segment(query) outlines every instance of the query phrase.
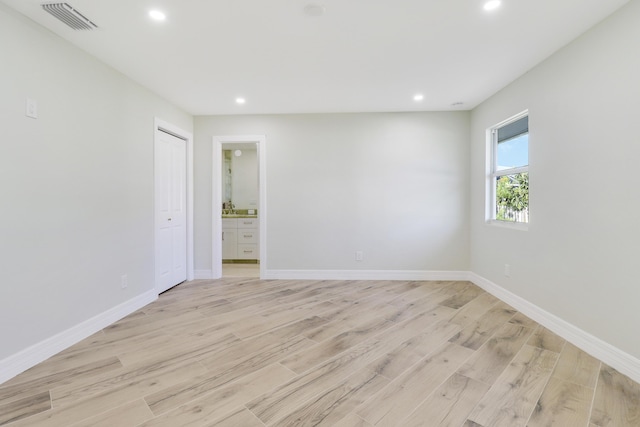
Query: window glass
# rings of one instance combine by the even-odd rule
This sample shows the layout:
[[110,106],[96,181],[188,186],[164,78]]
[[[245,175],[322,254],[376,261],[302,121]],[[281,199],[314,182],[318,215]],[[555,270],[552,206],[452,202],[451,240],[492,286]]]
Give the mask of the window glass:
[[497,143],[497,171],[526,166],[529,164],[528,157],[528,140],[529,138],[528,133]]
[[501,221],[525,224],[529,222],[529,161],[528,157],[529,145],[529,125],[527,112],[524,112],[490,129],[488,144],[490,144],[492,160],[487,189],[487,220]]
[[529,174],[527,172],[517,174],[497,176],[495,181],[496,215],[496,220],[528,223],[529,193]]

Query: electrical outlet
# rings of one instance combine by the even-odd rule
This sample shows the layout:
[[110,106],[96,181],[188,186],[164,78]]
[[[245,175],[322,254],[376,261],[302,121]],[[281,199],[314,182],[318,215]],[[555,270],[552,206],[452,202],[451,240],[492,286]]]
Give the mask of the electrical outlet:
[[126,289],[128,286],[128,276],[129,275],[125,274],[121,276],[121,289]]
[[505,264],[504,267],[504,276],[506,277],[510,277],[510,266],[509,264]]
[[363,261],[363,252],[361,251],[356,251],[355,256],[355,260],[358,261]]

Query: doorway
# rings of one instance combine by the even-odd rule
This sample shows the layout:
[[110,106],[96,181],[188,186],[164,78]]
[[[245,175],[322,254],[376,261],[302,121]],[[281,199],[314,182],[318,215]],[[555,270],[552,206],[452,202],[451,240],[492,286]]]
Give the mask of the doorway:
[[[227,260],[224,265],[225,275],[238,277],[250,275],[264,278],[266,269],[266,232],[266,137],[262,135],[229,135],[229,136],[213,136],[212,217],[212,278],[223,278],[223,259]],[[240,164],[240,160],[244,149],[247,157],[256,156],[257,163],[257,184],[257,194],[240,190],[234,194],[229,180],[233,174],[230,167],[233,161],[233,156],[237,156],[236,163]]]
[[159,294],[187,280],[193,280],[193,200],[192,169],[192,135],[168,123],[156,119],[154,139],[154,193],[155,255],[154,260],[155,284],[156,292]]

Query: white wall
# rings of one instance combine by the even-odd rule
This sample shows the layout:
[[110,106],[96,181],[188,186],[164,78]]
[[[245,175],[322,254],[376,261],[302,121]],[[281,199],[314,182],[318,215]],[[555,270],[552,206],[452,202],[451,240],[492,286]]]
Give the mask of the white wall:
[[[472,114],[471,143],[471,270],[559,317],[640,359],[640,342],[638,338],[640,288],[635,268],[640,254],[640,192],[638,188],[638,161],[640,157],[638,126],[640,113],[640,1],[631,1],[628,5],[475,109]],[[527,108],[530,112],[530,183],[531,223],[527,232],[494,227],[484,223],[485,129]],[[502,275],[504,263],[511,265],[511,279]]]
[[[2,205],[0,212],[0,361],[120,304],[153,289],[153,130],[155,116],[190,131],[193,127],[192,117],[0,3],[0,130],[0,198]],[[39,114],[38,120],[25,117],[25,101],[27,97],[38,100]],[[128,273],[129,285],[126,290],[120,290],[120,277]]]
[[[332,114],[195,117],[195,189],[196,270],[211,270],[211,247],[212,135],[265,134],[267,166],[267,265],[270,270],[468,270],[468,154],[469,112],[452,113]],[[364,262],[355,262],[355,251],[364,251]]]

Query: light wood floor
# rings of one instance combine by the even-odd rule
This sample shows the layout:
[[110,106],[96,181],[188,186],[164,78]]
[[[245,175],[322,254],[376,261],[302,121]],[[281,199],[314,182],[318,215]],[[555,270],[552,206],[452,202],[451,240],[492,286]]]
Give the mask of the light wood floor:
[[558,426],[567,427],[640,426],[640,386],[542,327],[468,282],[302,281],[262,281],[255,279],[228,278],[217,281],[188,282],[162,295],[159,300],[0,386],[0,425],[19,426],[109,427],[148,426],[231,426],[235,427],[296,426],[368,427],[373,426],[462,426],[466,427],[515,426]]
[[225,278],[235,277],[254,278],[258,278],[260,275],[260,264],[228,264],[222,263],[222,276]]

